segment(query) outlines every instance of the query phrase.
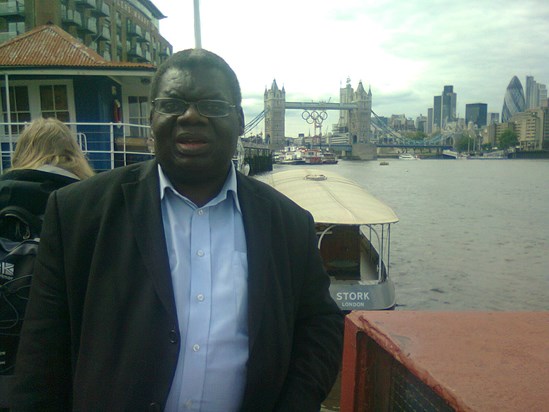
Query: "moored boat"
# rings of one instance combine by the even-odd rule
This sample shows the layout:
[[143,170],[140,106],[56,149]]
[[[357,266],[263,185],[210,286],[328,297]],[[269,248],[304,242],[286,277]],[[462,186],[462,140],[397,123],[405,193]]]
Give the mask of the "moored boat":
[[306,149],[302,151],[302,157],[304,160],[306,164],[321,164],[323,163],[324,155],[321,150],[317,149]]
[[337,164],[338,162],[336,155],[330,152],[324,152],[322,162],[322,164]]
[[379,310],[394,308],[396,301],[394,285],[389,276],[390,230],[392,224],[398,222],[398,218],[392,209],[373,196],[356,183],[332,172],[308,168],[299,168],[257,177],[287,196],[312,214],[317,228],[318,244],[323,261],[331,280],[330,293],[340,308],[345,311],[356,310]]
[[399,155],[399,159],[404,160],[418,160],[419,158],[418,156],[408,153],[404,153]]

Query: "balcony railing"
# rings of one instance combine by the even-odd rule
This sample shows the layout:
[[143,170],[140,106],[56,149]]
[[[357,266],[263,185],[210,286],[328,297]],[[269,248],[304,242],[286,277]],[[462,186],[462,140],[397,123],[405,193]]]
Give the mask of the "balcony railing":
[[74,25],[81,26],[82,24],[82,17],[80,12],[72,9],[67,9],[66,5],[62,5],[61,8],[62,18],[62,22],[67,25]]
[[24,17],[25,8],[24,1],[18,0],[8,0],[10,1],[0,3],[0,16],[4,17],[9,19],[10,16],[19,17]]
[[98,24],[97,31],[99,35],[98,38],[102,40],[109,40],[111,39],[111,35],[110,28],[106,26],[102,26],[102,28],[100,24]]
[[97,7],[97,3],[96,0],[76,0],[75,3],[78,6],[86,8],[95,8]]
[[129,56],[136,57],[134,56],[140,57],[144,57],[143,49],[142,48],[140,44],[136,44],[136,45],[127,50],[128,56]]
[[[93,169],[97,172],[103,171],[153,158],[151,141],[147,137],[149,133],[149,126],[125,123],[66,123],[74,133],[75,138],[88,159]],[[20,130],[26,123],[0,123],[0,174],[10,167],[11,159],[19,134],[15,132],[10,134],[10,130]]]
[[97,2],[96,8],[92,9],[90,12],[98,17],[106,17],[110,16],[110,8],[108,4]]
[[12,38],[17,36],[20,33],[14,32],[0,32],[0,43],[2,43]]

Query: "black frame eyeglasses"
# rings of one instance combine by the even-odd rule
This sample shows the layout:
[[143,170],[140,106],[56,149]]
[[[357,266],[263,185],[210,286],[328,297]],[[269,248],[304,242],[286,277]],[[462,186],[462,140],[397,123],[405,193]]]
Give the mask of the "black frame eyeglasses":
[[167,98],[157,98],[152,101],[153,108],[158,113],[170,116],[181,116],[188,110],[191,105],[194,105],[200,115],[210,118],[219,118],[226,117],[230,114],[230,110],[237,106],[222,100],[208,100],[208,99],[189,102],[182,99],[165,97]]

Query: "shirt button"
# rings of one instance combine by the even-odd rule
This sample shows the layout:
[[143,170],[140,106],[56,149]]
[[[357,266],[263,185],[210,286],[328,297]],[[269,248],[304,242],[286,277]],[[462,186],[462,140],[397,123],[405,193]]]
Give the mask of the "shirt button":
[[200,350],[200,346],[198,344],[194,344],[192,347],[192,349],[194,352],[198,352]]
[[191,409],[193,404],[194,403],[190,400],[189,400],[184,403],[186,404],[184,404],[186,409]]
[[197,212],[199,216],[202,216],[204,214],[204,210],[203,209],[199,209],[201,210],[197,210],[199,211]]
[[197,254],[199,257],[203,257],[205,253],[204,252],[203,250],[199,250],[198,249]]
[[202,294],[198,294],[197,296],[197,300],[201,302],[204,301],[204,295]]
[[175,330],[171,330],[169,334],[170,339],[170,343],[175,344],[178,342],[178,335],[176,331]]

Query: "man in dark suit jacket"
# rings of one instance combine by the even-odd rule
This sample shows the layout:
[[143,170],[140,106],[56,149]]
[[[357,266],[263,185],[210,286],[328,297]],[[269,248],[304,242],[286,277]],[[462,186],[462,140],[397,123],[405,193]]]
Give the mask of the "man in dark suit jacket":
[[[228,409],[247,411],[317,411],[332,386],[339,369],[342,341],[342,315],[328,293],[329,282],[318,253],[314,225],[311,215],[268,186],[235,172],[231,160],[244,124],[238,80],[230,68],[220,57],[204,50],[187,50],[176,54],[159,68],[151,87],[154,108],[151,114],[152,133],[155,140],[156,160],[113,170],[55,192],[51,197],[47,208],[40,249],[18,356],[16,372],[18,379],[13,395],[14,410],[143,411],[147,410],[180,409],[167,406],[168,400],[192,382],[174,383],[188,330],[178,317],[179,304],[172,281],[174,273],[166,243],[166,216],[161,197],[161,174],[165,176],[175,190],[196,208],[208,207],[232,176],[236,176],[236,194],[245,236],[247,263],[246,285],[242,291],[247,300],[244,377],[236,384],[238,404]],[[198,405],[184,404],[193,410],[212,410],[207,399],[199,400]],[[210,397],[216,397],[215,388],[207,388]]]

